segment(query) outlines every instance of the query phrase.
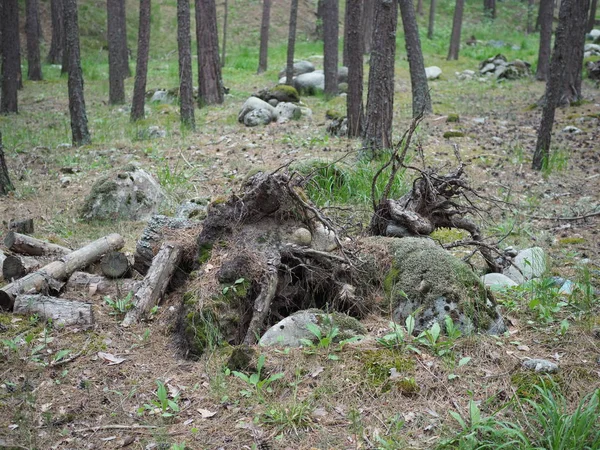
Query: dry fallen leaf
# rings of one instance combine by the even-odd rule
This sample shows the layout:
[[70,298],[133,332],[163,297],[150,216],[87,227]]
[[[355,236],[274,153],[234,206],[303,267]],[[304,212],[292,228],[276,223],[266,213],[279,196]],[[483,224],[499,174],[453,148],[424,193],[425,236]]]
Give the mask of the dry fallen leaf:
[[103,352],[98,352],[98,357],[99,357],[109,362],[108,366],[109,365],[116,365],[120,364],[126,360],[125,358],[121,358],[117,357],[112,354]]
[[216,415],[216,413],[206,409],[199,408],[198,410],[197,408],[197,412],[201,414],[202,418],[205,419],[210,418]]
[[317,366],[310,375],[312,378],[316,378],[319,375],[324,371],[324,367],[320,366]]
[[526,345],[520,345],[516,348],[520,351],[528,351],[531,349]]

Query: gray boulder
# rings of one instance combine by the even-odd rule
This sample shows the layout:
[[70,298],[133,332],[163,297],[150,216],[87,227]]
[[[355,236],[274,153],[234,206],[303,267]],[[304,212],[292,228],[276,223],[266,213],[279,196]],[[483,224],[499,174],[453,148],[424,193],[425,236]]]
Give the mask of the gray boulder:
[[160,205],[165,199],[165,194],[157,181],[150,174],[132,165],[110,175],[103,176],[94,183],[89,194],[86,198],[80,214],[81,218],[88,221],[99,220],[147,220],[156,213]]
[[348,81],[348,67],[344,66],[342,66],[338,68],[338,83],[347,83]]
[[276,119],[276,114],[275,109],[273,106],[257,97],[252,96],[247,99],[243,105],[238,115],[238,122],[245,123],[245,117],[252,111],[261,109],[267,111],[269,114],[270,119],[269,122]]
[[277,117],[277,123],[283,123],[287,122],[291,120],[297,120],[303,115],[299,106],[293,103],[283,102],[277,104],[275,110]]
[[527,370],[532,370],[538,373],[553,373],[559,371],[559,366],[552,362],[542,359],[530,359],[522,361],[522,367]]
[[486,287],[489,287],[493,289],[501,289],[509,287],[513,287],[518,285],[516,282],[504,275],[499,273],[490,273],[481,277],[482,281]]
[[336,241],[334,232],[324,226],[322,223],[318,222],[313,226],[312,240],[311,247],[316,250],[326,252],[330,252],[336,249],[338,245]]
[[300,94],[305,93],[303,94],[313,95],[318,92],[324,90],[324,86],[325,80],[324,74],[320,73],[310,72],[312,73],[307,73],[297,76],[294,80],[294,86]]
[[267,125],[271,123],[273,118],[272,114],[269,110],[260,108],[262,109],[256,109],[251,111],[245,115],[243,120],[244,124],[248,127],[253,127],[263,125]]
[[175,98],[169,94],[166,90],[156,90],[150,99],[150,103],[165,104],[170,104],[174,102]]
[[260,98],[265,101],[270,103],[272,99],[275,100],[279,103],[280,102],[289,102],[296,103],[300,101],[299,95],[297,91],[294,87],[283,84],[279,84],[271,88],[263,89],[253,96]]
[[594,40],[598,38],[600,38],[600,30],[596,29],[594,29],[590,31],[589,36],[590,36],[592,40]]
[[[296,76],[315,71],[315,65],[309,61],[298,61],[294,63],[293,70],[293,75]],[[279,76],[280,78],[286,76],[286,68],[284,68],[280,71]]]
[[334,327],[338,329],[338,333],[334,340],[336,342],[356,336],[365,334],[365,330],[358,320],[344,314],[336,312],[329,314],[317,309],[299,311],[285,318],[267,330],[260,340],[259,345],[268,346],[299,347],[303,345],[303,340],[308,340],[316,343],[317,338],[314,333],[307,328],[308,324],[315,324],[320,330],[322,336],[326,336]]
[[439,78],[442,73],[442,71],[439,67],[435,66],[433,66],[425,68],[426,76],[428,80],[434,80]]
[[504,271],[504,275],[516,282],[517,284],[521,284],[526,281],[540,277],[547,271],[546,256],[544,250],[538,246],[520,251],[513,261],[513,264]]

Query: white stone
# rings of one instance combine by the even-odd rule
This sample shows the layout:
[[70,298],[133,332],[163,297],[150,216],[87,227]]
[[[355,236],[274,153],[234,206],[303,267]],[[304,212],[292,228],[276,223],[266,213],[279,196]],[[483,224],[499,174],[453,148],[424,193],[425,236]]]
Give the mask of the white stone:
[[600,37],[600,30],[596,29],[592,29],[589,34],[592,38],[592,39],[596,39],[596,38]]
[[574,126],[568,126],[564,128],[563,128],[562,132],[565,133],[575,134],[579,134],[582,133],[582,130]]
[[242,106],[242,107],[238,115],[238,121],[243,123],[246,116],[248,114],[252,111],[261,109],[266,110],[270,115],[272,121],[277,118],[276,112],[274,107],[268,103],[256,97],[249,97]]
[[320,251],[329,252],[335,250],[338,246],[335,237],[335,233],[331,230],[327,228],[319,222],[314,227],[311,245],[313,249]]
[[491,63],[489,63],[485,65],[480,71],[481,74],[485,74],[489,72],[493,72],[496,68],[495,64]]
[[515,281],[508,277],[502,274],[498,273],[489,273],[481,277],[481,279],[485,286],[494,289],[500,289],[509,287],[513,287],[519,285]]
[[[513,265],[512,265],[504,271],[504,276],[505,275],[517,283],[520,284],[531,279],[540,277],[545,273],[547,268],[545,251],[539,247],[534,247],[520,251],[513,261]],[[518,269],[522,272],[521,274]]]
[[439,67],[435,66],[431,66],[426,68],[425,69],[426,75],[428,80],[434,80],[438,78],[439,78],[442,73],[442,71]]

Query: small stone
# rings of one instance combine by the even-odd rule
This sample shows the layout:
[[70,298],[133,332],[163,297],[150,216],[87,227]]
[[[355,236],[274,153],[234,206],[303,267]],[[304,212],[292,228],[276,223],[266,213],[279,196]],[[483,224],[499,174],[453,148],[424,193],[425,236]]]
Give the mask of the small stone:
[[335,250],[338,246],[336,241],[334,232],[325,227],[324,225],[319,222],[314,228],[311,245],[315,250],[329,252]]
[[494,289],[499,289],[517,286],[517,283],[508,277],[502,274],[498,273],[491,273],[484,275],[481,279],[485,286]]
[[409,231],[406,227],[392,223],[389,223],[386,229],[386,236],[393,237],[397,237],[399,238],[413,236],[415,235]]
[[589,35],[592,39],[596,39],[596,38],[600,37],[600,30],[596,29],[594,29],[590,31]]
[[491,140],[494,144],[498,145],[502,145],[504,142],[502,138],[495,136],[491,138]]
[[504,271],[504,275],[510,278],[514,281],[520,284],[528,280],[542,276],[546,271],[547,267],[545,251],[539,247],[532,247],[534,248],[523,249],[514,259],[513,264]]
[[582,130],[574,126],[568,126],[564,128],[563,128],[562,132],[565,133],[575,134],[579,134],[582,133]]
[[312,239],[312,234],[308,229],[304,228],[297,228],[293,233],[290,239],[292,243],[302,246],[310,246]]
[[485,118],[473,118],[472,121],[473,122],[476,124],[482,125],[485,124],[486,120]]
[[70,184],[72,180],[71,177],[70,177],[64,176],[66,177],[61,177],[60,180],[61,187],[65,188],[66,187]]
[[558,365],[552,362],[542,359],[529,359],[522,362],[522,367],[527,370],[533,370],[537,373],[556,373],[559,369]]
[[504,249],[504,254],[511,257],[516,257],[518,253],[518,251],[511,246],[509,246]]
[[483,74],[494,72],[496,68],[495,64],[491,63],[487,63],[480,71],[480,73]]
[[442,71],[439,67],[435,66],[433,66],[425,68],[426,76],[428,80],[434,80],[439,78],[442,73]]

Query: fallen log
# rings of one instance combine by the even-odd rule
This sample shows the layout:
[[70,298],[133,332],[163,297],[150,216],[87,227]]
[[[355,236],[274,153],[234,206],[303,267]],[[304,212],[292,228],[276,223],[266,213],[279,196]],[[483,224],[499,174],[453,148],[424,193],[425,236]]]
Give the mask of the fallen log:
[[27,219],[10,219],[8,229],[15,232],[19,233],[28,234],[34,234],[34,223],[32,218]]
[[76,271],[69,278],[66,284],[66,290],[75,290],[88,289],[88,294],[91,295],[97,294],[101,295],[106,294],[114,290],[119,294],[138,290],[141,283],[140,280],[127,279],[111,280],[101,275],[90,274],[86,272]]
[[17,253],[35,256],[39,256],[62,257],[72,252],[71,249],[55,244],[43,241],[11,230],[6,236],[4,240],[5,246],[10,250]]
[[151,308],[158,303],[164,294],[174,273],[178,266],[182,256],[181,248],[176,244],[165,242],[161,247],[158,253],[155,257],[140,287],[135,293],[133,297],[133,308],[125,316],[122,325],[126,327],[142,319]]
[[92,304],[78,301],[56,298],[37,294],[31,295],[22,294],[15,297],[13,313],[22,315],[31,314],[37,314],[42,320],[52,320],[54,325],[62,326],[79,325],[87,328],[92,326],[94,322],[93,315]]
[[123,248],[124,240],[119,234],[112,234],[101,238],[43,267],[37,271],[28,275],[17,281],[0,288],[0,307],[8,310],[12,310],[14,299],[18,294],[25,293],[38,293],[53,280],[57,280],[62,281],[67,279],[73,272],[86,266],[97,260],[105,253]]
[[42,263],[36,259],[31,257],[11,255],[6,256],[2,265],[2,277],[7,281],[12,281],[17,280],[34,271],[41,267]]
[[[0,267],[3,266],[4,260],[6,259],[6,255],[4,254],[2,250],[0,250]],[[2,275],[0,270],[0,272],[0,278]]]
[[129,273],[130,267],[129,261],[126,255],[120,252],[115,251],[106,254],[102,259],[100,264],[100,268],[103,274],[107,277],[113,279],[126,277],[125,276]]

